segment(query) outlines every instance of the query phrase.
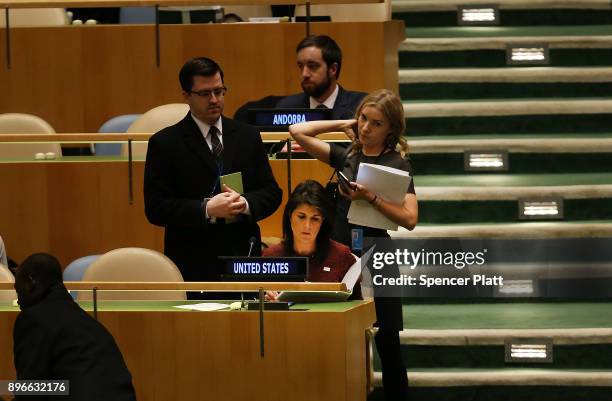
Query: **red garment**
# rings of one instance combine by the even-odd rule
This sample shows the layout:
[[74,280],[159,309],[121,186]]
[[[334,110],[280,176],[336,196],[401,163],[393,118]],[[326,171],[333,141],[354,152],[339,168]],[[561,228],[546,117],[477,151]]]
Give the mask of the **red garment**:
[[[330,239],[330,245],[327,256],[323,263],[319,263],[311,257],[309,260],[309,271],[307,280],[311,282],[341,282],[349,268],[354,264],[356,260],[347,246]],[[284,248],[282,244],[278,244],[268,248],[263,251],[263,256],[272,257],[276,257],[285,256]]]

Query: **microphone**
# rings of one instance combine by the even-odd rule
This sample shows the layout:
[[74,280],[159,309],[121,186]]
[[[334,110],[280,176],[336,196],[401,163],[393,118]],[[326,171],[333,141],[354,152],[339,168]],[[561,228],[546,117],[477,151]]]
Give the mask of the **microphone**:
[[255,243],[256,242],[256,238],[253,236],[252,235],[249,239],[249,242],[250,246],[249,251],[247,257],[250,257],[252,252],[253,246]]
[[280,152],[285,144],[286,144],[286,140],[282,140],[276,143],[271,146],[268,152],[268,156],[272,156],[278,152]]

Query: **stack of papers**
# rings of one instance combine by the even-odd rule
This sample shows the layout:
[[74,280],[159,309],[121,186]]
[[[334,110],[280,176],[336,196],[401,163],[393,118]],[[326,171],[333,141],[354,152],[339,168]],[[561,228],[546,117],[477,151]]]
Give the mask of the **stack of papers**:
[[202,303],[183,305],[173,306],[176,308],[197,311],[215,311],[220,310],[227,309],[231,306],[229,304],[215,303],[205,302],[207,303]]
[[[398,204],[402,204],[412,179],[408,172],[390,167],[366,163],[361,163],[357,175],[356,182],[364,186],[370,191],[389,202]],[[398,230],[398,225],[377,210],[365,200],[352,201],[348,214],[349,223],[370,227],[396,231]]]

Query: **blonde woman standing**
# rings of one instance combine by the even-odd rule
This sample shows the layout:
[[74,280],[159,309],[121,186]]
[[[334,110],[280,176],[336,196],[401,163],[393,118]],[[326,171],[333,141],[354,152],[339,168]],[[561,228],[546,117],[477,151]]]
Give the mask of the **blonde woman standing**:
[[[315,121],[290,125],[290,134],[309,154],[339,170],[351,181],[352,190],[348,192],[340,191],[342,196],[337,203],[335,227],[333,238],[337,241],[350,246],[352,230],[362,230],[363,237],[390,238],[386,230],[354,225],[348,222],[347,215],[352,200],[365,200],[389,219],[409,230],[416,226],[418,218],[418,205],[412,180],[402,203],[398,204],[390,202],[362,185],[355,182],[360,163],[377,164],[407,171],[412,177],[412,165],[405,157],[409,148],[403,137],[405,122],[402,103],[398,96],[388,90],[383,89],[374,92],[365,97],[356,112],[356,120]],[[381,358],[385,396],[388,401],[405,400],[407,395],[407,379],[405,367],[401,358],[399,338],[399,331],[403,330],[401,298],[397,296],[387,297],[375,296],[375,303],[379,330],[375,338],[378,351]],[[352,140],[352,146],[348,150],[337,144],[324,142],[316,137],[319,133],[344,130]],[[352,129],[356,123],[357,133]]]

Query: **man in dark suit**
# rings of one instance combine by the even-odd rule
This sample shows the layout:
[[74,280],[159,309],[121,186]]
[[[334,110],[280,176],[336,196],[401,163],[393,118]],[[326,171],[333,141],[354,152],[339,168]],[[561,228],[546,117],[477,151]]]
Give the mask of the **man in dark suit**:
[[302,93],[288,96],[280,100],[277,104],[277,108],[332,108],[332,119],[351,119],[355,117],[355,111],[366,93],[347,91],[338,84],[342,61],[341,49],[333,39],[325,35],[315,35],[304,38],[296,47],[297,63],[301,76]]
[[58,399],[69,401],[135,401],[136,397],[130,373],[127,368],[122,355],[112,336],[103,325],[95,320],[75,303],[63,284],[61,267],[58,261],[51,255],[40,253],[29,256],[17,270],[15,281],[15,286],[21,311],[16,320],[13,333],[14,347],[14,361],[18,380],[69,380],[69,396],[48,397],[44,395],[17,395],[15,401]]
[[[256,222],[272,214],[281,203],[282,193],[274,178],[259,132],[254,128],[222,116],[226,91],[221,68],[211,59],[202,57],[190,60],[183,66],[179,74],[183,97],[191,109],[183,120],[158,132],[150,138],[147,153],[144,182],[145,213],[150,223],[165,227],[165,254],[176,263],[186,281],[214,281],[218,279],[217,256],[260,255],[260,231]],[[219,177],[239,171],[242,175],[243,193],[222,185]]]

